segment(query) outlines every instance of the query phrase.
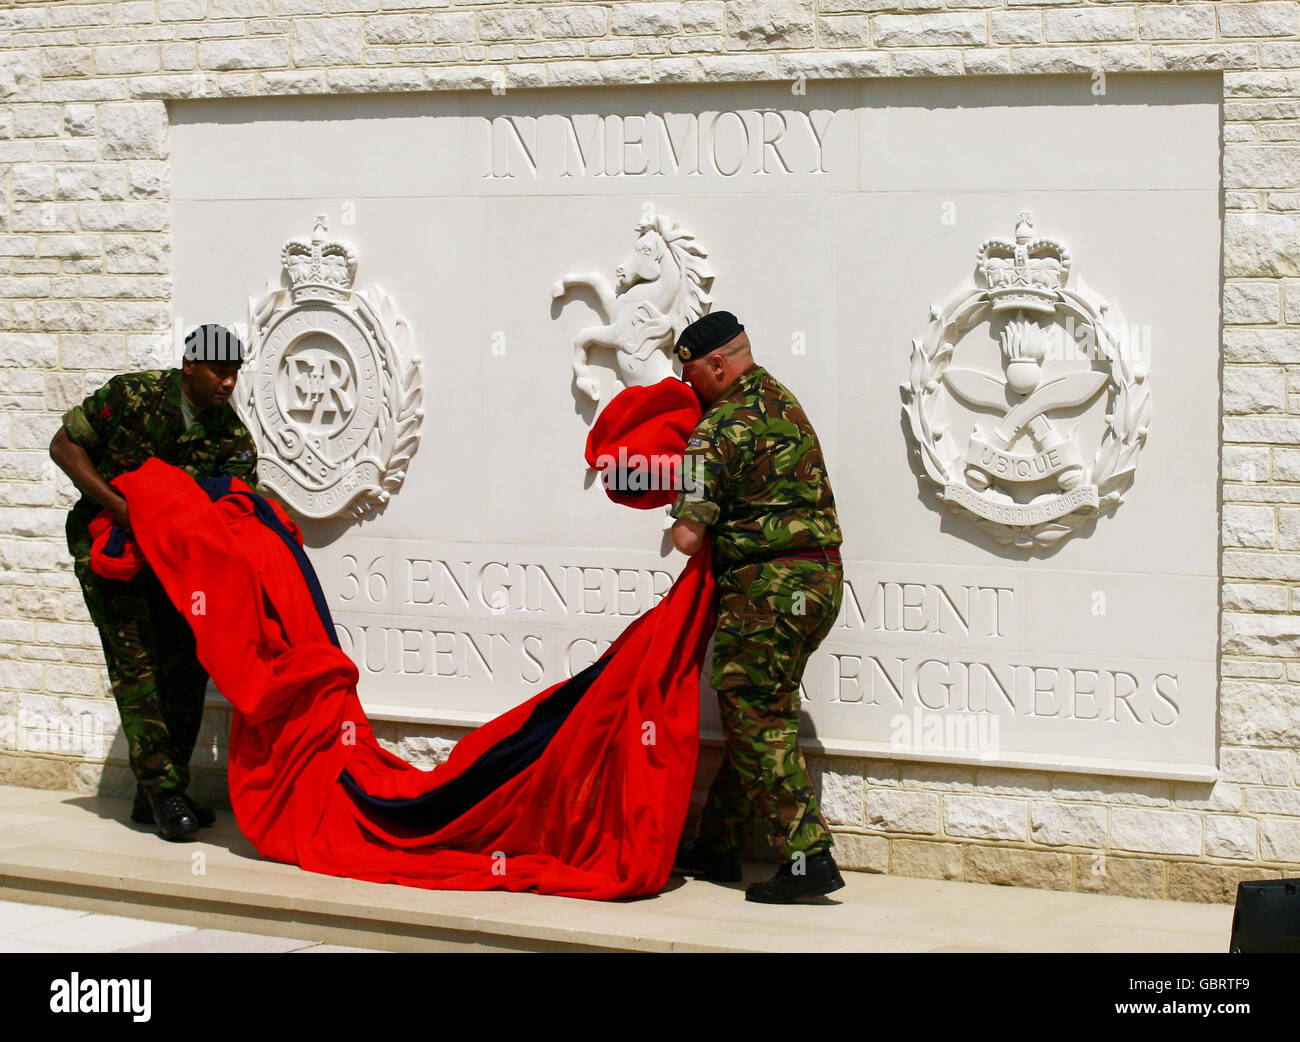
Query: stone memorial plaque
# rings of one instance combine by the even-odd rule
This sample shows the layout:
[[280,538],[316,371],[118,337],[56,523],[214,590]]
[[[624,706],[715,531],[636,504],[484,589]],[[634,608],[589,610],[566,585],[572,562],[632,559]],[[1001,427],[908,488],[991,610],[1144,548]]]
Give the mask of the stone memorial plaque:
[[[655,605],[684,565],[665,534],[666,513],[612,505],[581,455],[594,415],[620,388],[675,374],[669,349],[681,324],[712,306],[738,314],[761,363],[798,396],[823,442],[844,535],[845,603],[836,627],[809,664],[803,687],[807,747],[841,754],[1193,779],[1213,776],[1216,744],[1219,506],[1219,78],[1208,74],[1110,75],[1098,94],[1086,78],[854,81],[181,102],[171,107],[176,324],[238,323],[254,348],[238,393],[264,454],[261,477],[298,514],[368,708],[381,716],[472,725],[591,663],[633,617]],[[718,725],[706,683],[705,730]]]

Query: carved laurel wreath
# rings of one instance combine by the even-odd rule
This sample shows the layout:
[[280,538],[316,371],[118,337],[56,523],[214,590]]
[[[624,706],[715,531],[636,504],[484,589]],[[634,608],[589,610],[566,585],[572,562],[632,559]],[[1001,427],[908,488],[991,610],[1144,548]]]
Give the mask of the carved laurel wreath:
[[[243,368],[245,372],[253,372],[259,363],[265,339],[265,326],[283,293],[281,289],[273,288],[268,280],[266,291],[258,298],[248,297],[248,326],[245,341],[247,352]],[[260,430],[260,422],[255,406],[255,391],[252,379],[240,379],[236,386],[239,397],[237,402],[239,414],[250,431],[255,434]]]
[[[1132,480],[1148,430],[1151,408],[1147,358],[1127,349],[1122,337],[1127,327],[1118,311],[1079,279],[1075,290],[1061,289],[1058,308],[1073,313],[1092,330],[1098,350],[1110,363],[1106,429],[1086,480],[1098,488],[1099,507],[1079,510],[1053,520],[1030,526],[1016,526],[974,516],[975,523],[1001,544],[1012,544],[1021,549],[1048,548],[1099,516],[1113,512]],[[971,285],[955,293],[942,307],[931,306],[930,323],[924,339],[913,339],[909,383],[901,385],[905,409],[916,444],[911,452],[922,460],[925,478],[938,485],[940,501],[947,501],[943,491],[946,485],[963,483],[963,452],[947,436],[939,390],[955,345],[968,330],[986,320],[991,308],[987,291]],[[949,504],[953,513],[969,513],[955,503]]]
[[385,504],[401,487],[410,461],[418,444],[423,392],[422,361],[415,353],[413,335],[408,322],[399,316],[391,297],[378,286],[352,296],[378,342],[383,363],[383,392],[386,400],[393,403],[392,410],[379,409],[376,428],[367,444],[367,448],[379,462],[382,474],[380,491],[374,496],[352,501],[350,511],[352,517],[359,518],[377,505]]
[[[354,520],[362,517],[377,506],[385,504],[400,489],[419,440],[423,392],[422,361],[415,352],[415,342],[409,323],[399,316],[392,298],[378,286],[353,294],[352,299],[375,338],[380,350],[383,401],[393,403],[393,409],[379,409],[376,426],[364,446],[364,453],[378,462],[382,476],[379,491],[351,500],[346,514]],[[263,329],[283,293],[282,289],[271,289],[259,299],[249,298],[249,330],[253,345],[249,360],[255,363],[264,342]],[[244,416],[256,417],[251,382],[245,389],[242,403]]]

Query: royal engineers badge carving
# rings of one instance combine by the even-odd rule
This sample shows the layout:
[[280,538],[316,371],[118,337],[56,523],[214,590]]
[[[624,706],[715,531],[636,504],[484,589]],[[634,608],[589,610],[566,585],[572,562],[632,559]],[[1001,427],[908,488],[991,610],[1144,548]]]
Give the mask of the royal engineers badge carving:
[[358,293],[353,288],[357,267],[356,251],[348,243],[327,238],[325,217],[318,216],[311,239],[291,239],[282,248],[281,261],[290,283],[288,289],[270,289],[259,299],[249,298],[249,354],[239,386],[238,411],[259,446],[259,481],[303,518],[359,517],[385,502],[399,489],[419,441],[422,415],[422,365],[408,323],[398,315],[390,297],[376,286]]
[[[1001,542],[1023,549],[1049,548],[1116,507],[1133,479],[1150,420],[1149,346],[1132,334],[1116,308],[1076,278],[1074,290],[1066,287],[1071,255],[1062,241],[1034,234],[1032,212],[1020,211],[1013,240],[987,238],[978,249],[976,274],[942,305],[932,305],[926,337],[913,340],[909,381],[902,385],[904,408],[924,481],[938,486],[938,499]],[[1001,372],[977,364],[977,351],[960,342],[967,333],[985,321],[997,330]],[[1105,424],[1095,448],[1083,442],[1086,417],[1105,408]]]

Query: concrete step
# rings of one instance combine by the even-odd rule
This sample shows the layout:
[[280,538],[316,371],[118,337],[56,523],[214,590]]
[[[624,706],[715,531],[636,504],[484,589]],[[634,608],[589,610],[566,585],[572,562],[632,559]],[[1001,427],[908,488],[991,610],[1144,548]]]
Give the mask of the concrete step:
[[217,825],[182,843],[164,843],[152,828],[129,823],[130,801],[63,792],[0,786],[0,899],[344,946],[400,951],[996,951],[1227,952],[1233,907],[845,872],[846,888],[820,903],[768,907],[743,901],[743,885],[771,875],[772,865],[749,864],[745,883],[722,885],[674,877],[657,897],[625,902],[603,902],[527,894],[430,890],[336,878],[262,860],[239,832],[230,813],[220,811]]
[[211,929],[134,917],[11,901],[0,899],[0,953],[139,953],[143,954],[218,953],[314,954],[319,953],[384,953],[378,950],[328,944],[267,934]]

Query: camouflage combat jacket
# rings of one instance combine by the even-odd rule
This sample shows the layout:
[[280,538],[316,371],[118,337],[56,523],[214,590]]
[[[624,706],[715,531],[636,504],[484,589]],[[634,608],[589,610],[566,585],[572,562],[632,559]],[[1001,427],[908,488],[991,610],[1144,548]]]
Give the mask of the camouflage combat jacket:
[[842,539],[829,480],[817,436],[796,398],[761,366],[755,366],[728,386],[702,417],[687,444],[683,470],[683,486],[670,512],[672,517],[706,524],[712,537],[715,570],[746,560],[788,550],[793,551],[840,545]]
[[[193,424],[186,430],[181,404],[181,368],[119,374],[61,417],[69,438],[86,450],[100,475],[109,482],[121,474],[138,468],[152,456],[181,468],[195,478],[234,474],[258,491],[256,483],[257,448],[250,434],[228,402],[212,406],[197,415]],[[89,521],[102,509],[99,503],[84,494],[69,512],[65,527],[68,549],[76,559],[88,559],[90,551]]]

